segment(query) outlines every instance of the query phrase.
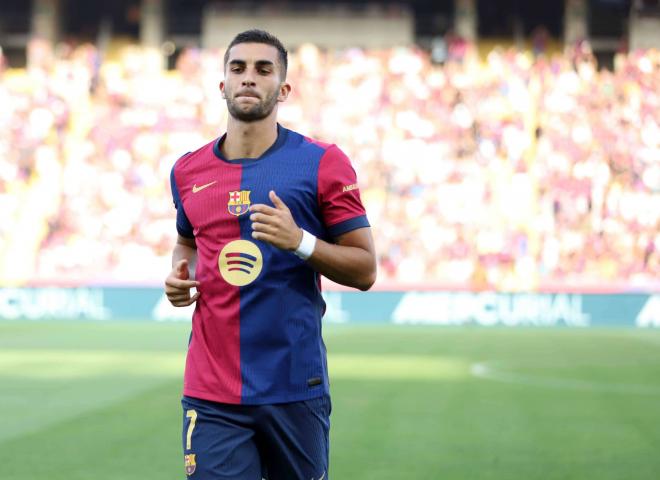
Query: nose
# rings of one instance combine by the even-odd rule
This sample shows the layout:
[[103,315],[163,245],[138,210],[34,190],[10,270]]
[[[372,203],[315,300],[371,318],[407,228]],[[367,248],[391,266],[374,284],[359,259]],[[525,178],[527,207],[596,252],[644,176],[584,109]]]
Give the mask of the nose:
[[252,87],[256,86],[256,84],[254,80],[254,74],[251,69],[246,69],[245,75],[243,77],[241,84],[245,87]]

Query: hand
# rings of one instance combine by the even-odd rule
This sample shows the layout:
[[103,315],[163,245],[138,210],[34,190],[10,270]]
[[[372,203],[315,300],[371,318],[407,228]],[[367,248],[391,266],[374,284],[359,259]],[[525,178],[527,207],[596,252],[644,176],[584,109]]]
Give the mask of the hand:
[[173,306],[181,307],[188,306],[195,302],[200,297],[200,292],[195,293],[191,298],[190,289],[194,287],[198,287],[201,283],[189,279],[188,260],[183,259],[178,261],[165,281],[165,292],[168,299]]
[[271,190],[269,193],[269,197],[275,208],[262,204],[255,204],[250,207],[251,214],[250,219],[252,222],[252,238],[269,243],[278,248],[285,250],[293,251],[297,249],[302,239],[302,230],[298,227],[293,218],[289,209],[279,197]]

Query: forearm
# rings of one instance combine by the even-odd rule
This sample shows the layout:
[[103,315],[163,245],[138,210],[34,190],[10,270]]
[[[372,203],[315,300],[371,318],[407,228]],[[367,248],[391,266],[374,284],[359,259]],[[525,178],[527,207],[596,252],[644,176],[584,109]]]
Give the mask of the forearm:
[[[361,227],[338,235],[335,239],[336,243],[329,243],[317,238],[312,252],[307,261],[314,269],[334,282],[363,290],[368,290],[376,280],[376,258],[372,235],[369,227]],[[250,207],[253,233],[252,238],[263,241],[283,250],[294,251],[300,247],[304,235],[302,230],[295,222],[288,207],[281,200],[274,191],[269,191],[269,197],[275,206],[273,208],[264,204],[255,204]],[[310,251],[304,254],[309,255]]]
[[376,263],[374,255],[369,251],[359,247],[334,244],[317,239],[313,254],[307,261],[315,270],[336,283],[362,290],[368,290],[376,280]]

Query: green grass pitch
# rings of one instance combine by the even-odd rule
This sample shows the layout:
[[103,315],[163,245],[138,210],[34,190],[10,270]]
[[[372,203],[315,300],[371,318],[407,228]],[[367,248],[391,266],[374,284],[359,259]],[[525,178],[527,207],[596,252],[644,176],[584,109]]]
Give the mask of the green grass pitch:
[[[336,480],[530,479],[660,479],[660,332],[617,329],[496,329],[329,325],[324,328],[330,363],[333,403],[330,477]],[[186,479],[180,444],[180,397],[182,372],[189,327],[184,324],[51,322],[0,322],[0,478],[28,480],[106,480]]]

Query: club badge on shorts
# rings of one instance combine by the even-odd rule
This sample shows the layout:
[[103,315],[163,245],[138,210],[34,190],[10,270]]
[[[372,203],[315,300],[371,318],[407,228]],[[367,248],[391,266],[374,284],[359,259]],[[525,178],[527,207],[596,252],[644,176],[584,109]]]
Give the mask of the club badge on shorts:
[[228,210],[230,214],[237,216],[247,213],[250,205],[250,195],[251,191],[245,190],[239,191],[230,191],[229,193]]
[[195,454],[187,454],[184,456],[185,462],[185,469],[186,473],[188,476],[192,475],[195,471],[196,467]]

